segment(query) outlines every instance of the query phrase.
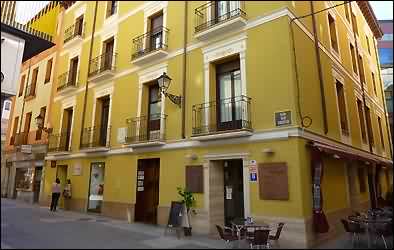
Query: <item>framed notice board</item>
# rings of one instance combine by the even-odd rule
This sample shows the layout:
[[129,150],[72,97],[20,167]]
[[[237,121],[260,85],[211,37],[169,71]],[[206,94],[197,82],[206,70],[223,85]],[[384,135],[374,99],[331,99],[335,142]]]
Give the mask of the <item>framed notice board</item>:
[[286,162],[277,162],[275,163],[259,163],[258,167],[259,183],[259,187],[260,199],[265,200],[289,200],[288,181],[288,167]]

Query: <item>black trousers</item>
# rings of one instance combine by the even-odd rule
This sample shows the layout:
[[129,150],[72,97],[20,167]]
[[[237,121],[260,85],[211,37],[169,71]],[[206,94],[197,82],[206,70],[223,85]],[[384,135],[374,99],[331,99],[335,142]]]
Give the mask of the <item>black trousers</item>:
[[52,200],[50,210],[52,211],[56,211],[56,209],[60,195],[60,193],[52,193]]

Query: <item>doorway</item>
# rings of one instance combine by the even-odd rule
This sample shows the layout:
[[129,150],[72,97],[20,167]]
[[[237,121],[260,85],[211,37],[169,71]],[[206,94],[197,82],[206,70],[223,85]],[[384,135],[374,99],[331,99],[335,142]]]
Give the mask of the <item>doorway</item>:
[[96,162],[91,164],[90,173],[89,198],[88,196],[88,209],[87,207],[88,212],[90,212],[101,213],[103,200],[104,185],[105,167],[105,163],[103,162]]
[[112,37],[104,42],[103,45],[104,57],[102,61],[102,71],[105,70],[112,70],[112,64],[114,48],[114,38]]
[[137,176],[136,205],[135,206],[135,222],[141,222],[151,224],[157,224],[157,209],[159,201],[159,187],[160,165],[160,158],[156,158],[152,159],[138,159]]
[[[56,174],[56,178],[59,178],[60,180],[61,190],[65,190],[64,189],[67,179],[67,172],[68,166],[66,165],[58,165],[57,168]],[[58,207],[64,209],[64,199],[63,195],[60,195],[59,201],[58,203]]]
[[155,15],[149,18],[150,20],[150,33],[151,31],[150,40],[150,50],[154,50],[157,49],[162,48],[163,38],[163,12],[160,12]]
[[100,130],[99,145],[102,146],[106,146],[107,142],[108,123],[109,121],[109,112],[110,100],[109,96],[106,96],[101,99],[102,104],[101,109],[101,113]]
[[72,58],[70,62],[70,67],[69,74],[68,78],[69,77],[67,85],[75,86],[77,81],[77,77],[78,61],[79,61],[78,56],[73,58]]
[[223,165],[224,183],[224,218],[226,226],[231,226],[232,221],[237,218],[244,218],[244,206],[243,173],[243,161],[240,159],[233,160],[225,160]]
[[146,138],[141,139],[150,141],[148,140],[160,139],[160,133],[161,111],[161,96],[158,84],[156,83],[157,84],[150,85],[149,88],[149,99],[148,114],[149,112],[148,119],[146,135]]
[[34,203],[38,203],[39,201],[40,190],[41,184],[42,171],[43,167],[41,166],[35,168],[34,178],[33,187],[34,196],[33,197],[33,201]]

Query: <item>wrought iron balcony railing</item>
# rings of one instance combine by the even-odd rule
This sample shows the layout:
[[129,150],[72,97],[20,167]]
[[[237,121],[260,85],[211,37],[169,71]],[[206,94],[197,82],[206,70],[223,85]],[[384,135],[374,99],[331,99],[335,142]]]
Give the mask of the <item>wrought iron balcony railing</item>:
[[53,134],[49,135],[48,140],[48,151],[50,152],[54,152],[69,151],[69,145],[70,139],[68,135],[67,137],[67,133],[60,133],[58,134]]
[[28,132],[20,132],[22,133],[17,133],[15,136],[15,140],[14,145],[16,146],[25,145],[27,144],[28,136]]
[[58,77],[58,85],[57,90],[58,92],[65,89],[69,87],[77,87],[77,76],[79,75],[77,70],[70,70],[72,71],[68,71],[62,74]]
[[74,38],[79,36],[79,37],[83,38],[84,37],[85,23],[80,23],[76,22],[65,30],[64,37],[64,43],[66,43]]
[[35,86],[31,84],[27,86],[26,91],[24,97],[26,98],[31,96],[35,96]]
[[154,115],[137,117],[135,118],[131,118],[126,120],[127,124],[127,130],[126,143],[135,143],[157,141],[161,141],[165,140],[165,134],[163,129],[161,129],[161,125],[165,126],[166,119],[167,115],[155,114]]
[[227,21],[237,17],[246,17],[245,6],[245,1],[211,1],[195,9],[196,24],[195,31],[197,33],[210,28],[216,25]]
[[109,71],[116,70],[116,61],[117,53],[105,53],[95,58],[91,59],[90,63],[89,76],[90,77],[91,77],[98,74],[103,72],[109,70]]
[[132,55],[132,60],[134,60],[142,56],[143,56],[160,49],[166,50],[168,45],[168,34],[169,30],[166,28],[162,26],[160,26],[151,31],[148,32],[133,39],[133,43],[134,51]]
[[193,105],[192,109],[193,121],[192,134],[195,136],[207,134],[227,132],[237,130],[252,130],[251,115],[251,98],[242,95],[236,97],[228,98],[201,104]]
[[111,127],[106,128],[92,127],[87,127],[89,128],[84,128],[82,132],[82,139],[80,145],[80,149],[86,148],[107,147],[111,146],[110,145],[110,137]]

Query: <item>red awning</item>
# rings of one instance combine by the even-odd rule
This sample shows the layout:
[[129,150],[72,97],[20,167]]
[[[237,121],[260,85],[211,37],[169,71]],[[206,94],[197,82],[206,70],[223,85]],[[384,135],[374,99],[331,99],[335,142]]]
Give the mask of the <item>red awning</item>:
[[354,149],[350,149],[342,148],[330,145],[317,142],[313,142],[308,145],[313,147],[318,149],[318,150],[327,154],[333,155],[333,157],[336,157],[346,159],[352,161],[362,161],[366,163],[367,165],[370,164],[378,164],[383,165],[389,167],[393,167],[393,163],[392,161],[364,151]]

